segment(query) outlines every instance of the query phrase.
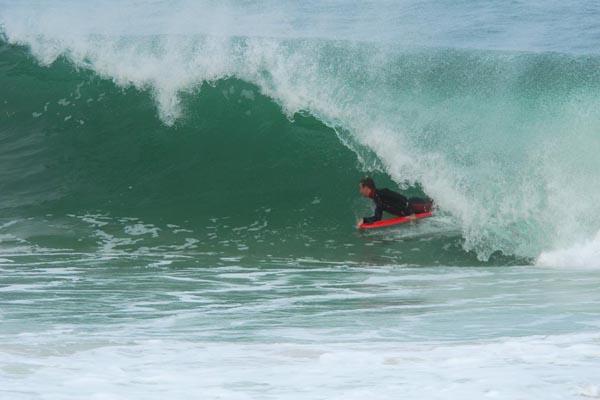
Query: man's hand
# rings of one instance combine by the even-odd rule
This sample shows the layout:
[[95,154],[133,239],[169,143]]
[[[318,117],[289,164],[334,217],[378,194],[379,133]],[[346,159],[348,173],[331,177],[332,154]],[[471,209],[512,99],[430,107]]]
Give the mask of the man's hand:
[[361,224],[363,224],[364,220],[365,219],[360,219],[357,221],[356,228],[359,229],[360,229]]

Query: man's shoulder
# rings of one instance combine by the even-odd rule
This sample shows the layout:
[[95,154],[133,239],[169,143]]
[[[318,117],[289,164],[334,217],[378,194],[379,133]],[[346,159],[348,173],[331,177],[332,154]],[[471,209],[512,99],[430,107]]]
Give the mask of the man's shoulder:
[[387,188],[383,188],[381,189],[377,189],[377,193],[380,195],[399,194]]
[[403,196],[399,193],[395,191],[391,190],[387,188],[382,188],[384,189],[380,189],[377,191],[379,196],[381,197],[388,198],[402,198],[405,196]]

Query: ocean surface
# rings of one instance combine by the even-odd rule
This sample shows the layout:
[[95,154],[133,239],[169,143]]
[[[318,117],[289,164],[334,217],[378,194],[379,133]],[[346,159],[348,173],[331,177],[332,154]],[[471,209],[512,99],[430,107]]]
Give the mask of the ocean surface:
[[[224,1],[0,0],[0,399],[328,399],[548,399],[600,399],[600,4],[596,1],[414,1]],[[356,231],[356,220],[371,213],[371,204],[358,196],[358,179],[371,174],[381,186],[436,200],[436,216],[407,226],[372,232]]]

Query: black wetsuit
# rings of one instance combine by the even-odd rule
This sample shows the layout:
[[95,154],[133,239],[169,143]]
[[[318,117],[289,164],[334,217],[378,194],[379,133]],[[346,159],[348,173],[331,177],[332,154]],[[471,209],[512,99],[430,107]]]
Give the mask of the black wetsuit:
[[377,189],[372,199],[375,204],[375,214],[371,217],[362,218],[364,223],[372,223],[381,220],[384,211],[397,216],[407,216],[417,212],[423,212],[430,211],[432,203],[431,200],[418,198],[412,198],[408,199],[404,196],[398,193],[388,189]]

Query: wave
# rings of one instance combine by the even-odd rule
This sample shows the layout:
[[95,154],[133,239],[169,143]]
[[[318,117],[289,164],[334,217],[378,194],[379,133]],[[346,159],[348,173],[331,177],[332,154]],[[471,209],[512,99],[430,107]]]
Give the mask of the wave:
[[[3,206],[69,199],[74,205],[89,196],[89,205],[103,199],[117,204],[125,186],[128,190],[129,206],[164,208],[168,204],[190,204],[212,192],[213,199],[186,211],[203,213],[200,209],[218,209],[224,196],[241,196],[252,204],[227,208],[254,208],[298,209],[314,200],[331,205],[313,219],[341,225],[349,217],[342,209],[351,209],[356,178],[366,171],[376,171],[384,182],[387,175],[401,188],[414,187],[435,199],[442,212],[450,216],[462,234],[464,248],[484,260],[495,253],[534,258],[548,250],[573,247],[595,236],[600,228],[599,197],[600,56],[442,48],[409,48],[392,44],[319,39],[167,34],[154,35],[50,34],[29,27],[20,29],[4,25],[2,85],[10,88],[3,99],[10,117],[2,131],[15,139],[12,145],[4,147],[8,167],[2,178],[10,192]],[[19,46],[24,46],[46,70],[35,65]],[[245,137],[247,131],[259,132],[259,136]],[[150,99],[156,104],[157,116],[153,114]],[[264,202],[260,193],[273,197]],[[26,99],[19,92],[35,94]]]
[[536,260],[536,265],[547,267],[559,267],[566,266],[578,268],[600,268],[600,232],[592,239],[583,241],[567,248],[545,251],[540,254]]

